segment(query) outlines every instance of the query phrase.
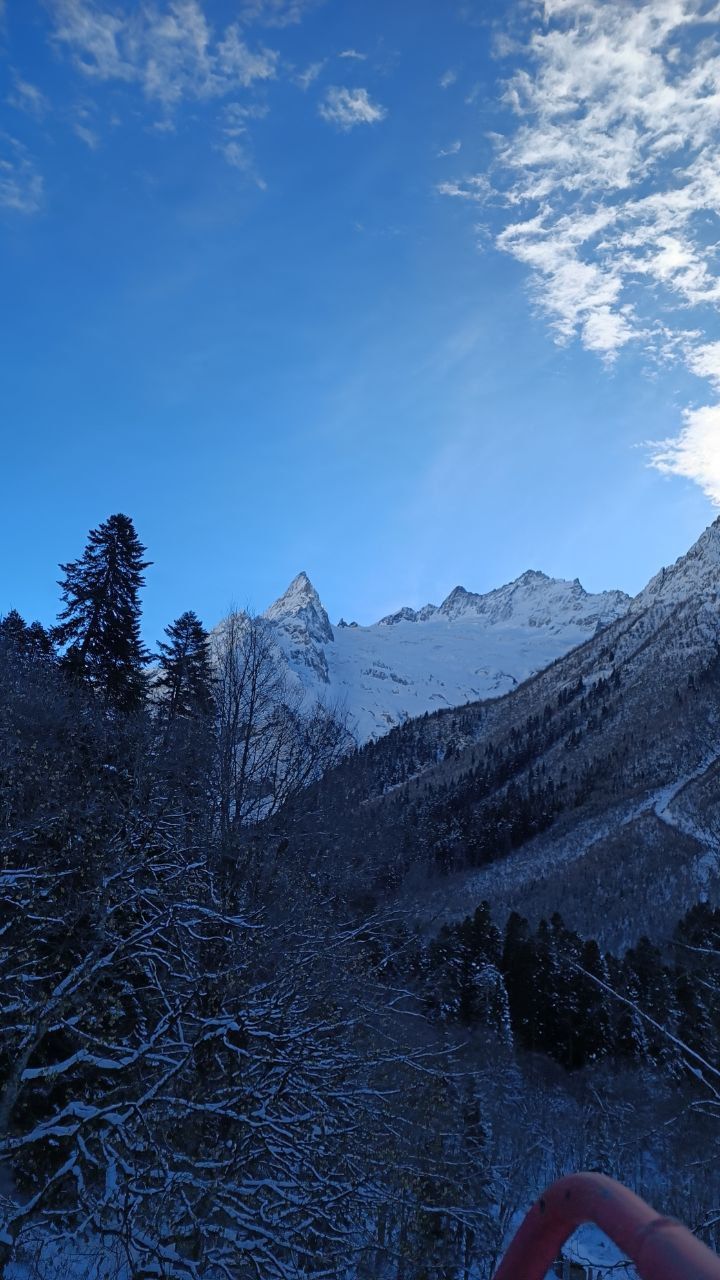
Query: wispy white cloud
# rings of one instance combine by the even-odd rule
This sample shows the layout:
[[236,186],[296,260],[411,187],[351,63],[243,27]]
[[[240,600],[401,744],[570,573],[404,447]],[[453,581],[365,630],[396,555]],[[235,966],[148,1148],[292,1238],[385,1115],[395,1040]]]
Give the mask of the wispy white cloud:
[[254,157],[248,145],[237,139],[229,139],[217,147],[222,153],[227,164],[252,178],[256,186],[263,190],[267,190],[267,182],[256,172]]
[[13,80],[13,87],[7,98],[8,104],[16,109],[40,119],[47,113],[50,105],[46,95],[34,84],[24,79],[15,73]]
[[338,55],[340,58],[361,61],[367,60],[367,55],[352,48],[342,50]]
[[18,140],[8,135],[0,134],[0,207],[19,214],[32,214],[38,212],[43,205],[44,189],[43,179],[26,149]]
[[378,123],[387,117],[387,108],[371,100],[367,90],[363,88],[350,89],[345,87],[332,86],[328,90],[318,109],[322,118],[342,130],[347,131],[357,126]]
[[82,123],[78,122],[73,125],[74,134],[91,150],[95,150],[99,149],[101,140],[99,135],[95,130]]
[[230,102],[225,105],[222,112],[223,128],[226,135],[236,137],[246,133],[248,129],[248,122],[264,119],[269,113],[269,108],[266,104],[254,103]]
[[443,181],[437,185],[437,191],[442,195],[465,201],[469,201],[484,205],[487,201],[492,189],[490,181],[486,175],[474,175],[468,178],[452,181]]
[[441,76],[438,82],[440,88],[447,89],[457,82],[458,77],[456,70],[449,68]]
[[438,157],[448,157],[457,154],[461,149],[462,144],[460,140],[455,140],[446,147],[439,149],[437,153]]
[[241,0],[240,15],[245,22],[280,28],[299,24],[308,13],[324,4],[326,0]]
[[214,148],[221,153],[228,165],[248,176],[262,190],[267,190],[267,184],[257,171],[249,133],[248,121],[262,119],[268,112],[267,106],[260,104],[246,104],[238,102],[230,102],[224,106],[221,117],[221,138]]
[[[483,197],[504,210],[496,244],[529,268],[534,304],[547,316],[559,342],[575,339],[610,362],[631,342],[655,349],[657,359],[683,354],[688,369],[718,386],[715,345],[691,337],[685,327],[688,309],[720,306],[720,275],[715,245],[720,212],[720,45],[718,41],[719,4],[713,0],[545,0],[535,5],[536,21],[522,64],[507,84],[505,98],[514,122],[499,139],[491,172],[439,188],[445,194],[477,201]],[[688,409],[678,440],[658,445],[651,459],[657,468],[693,478],[720,502],[720,465],[709,460],[711,442],[720,459],[720,408]]]
[[309,64],[303,71],[296,74],[293,81],[305,92],[318,78],[321,74],[326,64],[327,60],[323,59]]
[[147,3],[130,12],[101,6],[90,0],[55,0],[52,9],[56,41],[71,50],[78,68],[89,77],[107,81],[114,80],[140,84],[146,96],[169,107],[185,99],[208,99],[226,95],[238,89],[275,77],[278,54],[267,48],[252,50],[245,41],[239,23],[231,23],[218,33],[213,30],[198,0],[168,0],[161,5]]

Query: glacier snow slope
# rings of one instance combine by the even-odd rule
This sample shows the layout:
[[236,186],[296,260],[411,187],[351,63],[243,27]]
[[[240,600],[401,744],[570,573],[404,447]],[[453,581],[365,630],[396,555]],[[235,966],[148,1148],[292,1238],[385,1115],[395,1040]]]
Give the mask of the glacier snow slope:
[[368,627],[341,622],[333,627],[309,577],[302,572],[265,614],[293,679],[299,680],[308,698],[318,698],[345,711],[360,743],[378,737],[411,717],[504,693],[593,635],[596,630],[626,613],[631,599],[619,590],[592,595],[578,583],[554,579],[530,570],[512,583],[480,596],[457,586],[440,606],[428,605],[418,611],[406,608]]

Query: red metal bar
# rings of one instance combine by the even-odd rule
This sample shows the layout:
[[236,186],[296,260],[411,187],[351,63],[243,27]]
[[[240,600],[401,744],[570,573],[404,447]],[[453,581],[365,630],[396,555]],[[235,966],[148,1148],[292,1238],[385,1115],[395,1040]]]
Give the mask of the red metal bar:
[[642,1280],[720,1280],[720,1258],[692,1235],[690,1231],[674,1219],[663,1217],[627,1188],[602,1174],[580,1173],[559,1180],[550,1186],[528,1213],[495,1274],[494,1280],[543,1280],[557,1258],[564,1243],[581,1224],[592,1223],[601,1229],[633,1262]]

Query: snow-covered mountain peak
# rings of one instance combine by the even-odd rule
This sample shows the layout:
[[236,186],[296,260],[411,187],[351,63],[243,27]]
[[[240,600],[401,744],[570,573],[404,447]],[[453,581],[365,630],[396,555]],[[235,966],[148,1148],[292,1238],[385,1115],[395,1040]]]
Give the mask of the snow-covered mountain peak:
[[450,617],[459,616],[472,609],[472,601],[482,598],[470,592],[461,585],[456,585],[439,607],[438,613]]
[[688,552],[677,560],[674,565],[662,569],[650,581],[634,602],[635,607],[644,608],[654,604],[674,605],[700,595],[707,601],[717,599],[720,589],[720,517],[718,517],[701,535]]
[[275,627],[286,651],[291,664],[309,668],[324,683],[328,683],[328,670],[324,646],[334,641],[333,628],[318,594],[306,573],[301,571],[293,580],[283,595],[265,611],[264,618]]
[[326,612],[318,594],[307,574],[303,571],[295,577],[283,595],[267,609],[264,616],[268,621],[301,631],[307,631],[311,640],[321,643],[333,642],[333,630]]
[[[528,569],[521,574],[514,582],[508,585],[516,586],[521,585],[536,585],[542,583],[548,583],[554,581],[549,576],[540,570]],[[579,578],[573,581],[579,585]]]
[[267,610],[265,616],[270,619],[287,616],[301,611],[309,606],[322,607],[320,598],[306,572],[301,571],[292,581],[286,590]]
[[577,578],[571,581],[552,578],[539,570],[527,570],[512,582],[484,594],[474,594],[459,586],[453,590],[437,611],[439,615],[451,619],[474,616],[481,618],[489,625],[561,628],[570,624],[577,624],[587,628],[605,624],[626,611],[631,599],[619,590],[595,594],[587,593]]
[[552,578],[542,571],[530,569],[508,584],[485,593],[475,593],[460,585],[455,586],[439,607],[429,604],[418,610],[406,607],[382,618],[378,625],[389,626],[405,622],[413,623],[444,619],[450,621],[475,618],[490,626],[545,626],[557,629],[570,624],[578,624],[590,629],[613,620],[629,608],[632,599],[620,590],[593,594],[586,591],[577,577],[571,581]]
[[458,585],[439,606],[429,604],[417,610],[406,606],[368,627],[342,621],[333,629],[318,595],[306,573],[300,573],[265,615],[287,660],[289,671],[301,684],[308,697],[335,701],[346,708],[360,741],[380,735],[403,720],[433,710],[503,693],[594,633],[596,629],[626,613],[631,600],[621,592],[587,593],[579,583],[554,579],[537,570],[528,570],[513,582],[482,595]]

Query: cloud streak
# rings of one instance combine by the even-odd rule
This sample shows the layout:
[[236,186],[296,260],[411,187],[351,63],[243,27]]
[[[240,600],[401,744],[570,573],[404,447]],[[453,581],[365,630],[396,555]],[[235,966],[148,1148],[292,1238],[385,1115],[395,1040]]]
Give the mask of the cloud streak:
[[43,179],[25,148],[19,141],[8,135],[0,134],[0,209],[4,209],[16,214],[34,214],[42,208],[44,195],[44,186]]
[[70,50],[78,68],[90,79],[140,84],[146,96],[169,108],[186,99],[213,99],[276,76],[278,53],[269,49],[252,50],[246,42],[239,22],[232,22],[217,34],[211,27],[198,0],[169,0],[165,5],[145,4],[130,12],[100,7],[89,0],[55,0],[52,10],[56,42]]
[[360,125],[377,124],[387,117],[387,108],[371,100],[367,90],[363,88],[350,89],[345,87],[331,86],[318,107],[319,113],[325,121],[346,132]]
[[6,100],[8,104],[18,110],[30,115],[39,120],[47,114],[50,105],[48,99],[38,87],[32,83],[15,74],[13,88]]
[[270,27],[281,28],[299,24],[309,12],[325,3],[325,0],[243,0],[240,9],[242,19],[248,23],[256,23]]
[[[716,346],[687,333],[687,312],[701,311],[701,328],[720,304],[720,279],[716,249],[720,222],[720,52],[717,34],[720,4],[704,0],[548,0],[535,6],[536,20],[520,66],[506,85],[505,98],[512,124],[499,136],[492,172],[442,184],[440,192],[501,209],[496,245],[529,268],[532,299],[560,342],[575,340],[611,363],[625,347],[638,343],[668,361],[682,352],[688,369],[720,391]],[[710,406],[686,411],[679,436],[654,447],[650,460],[659,470],[691,478],[720,504],[720,407]]]
[[231,102],[224,105],[221,117],[221,140],[214,148],[221,153],[230,167],[238,170],[249,176],[261,190],[267,190],[267,185],[256,169],[249,138],[248,121],[262,119],[269,112],[267,107],[256,105],[249,106],[239,102]]

